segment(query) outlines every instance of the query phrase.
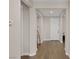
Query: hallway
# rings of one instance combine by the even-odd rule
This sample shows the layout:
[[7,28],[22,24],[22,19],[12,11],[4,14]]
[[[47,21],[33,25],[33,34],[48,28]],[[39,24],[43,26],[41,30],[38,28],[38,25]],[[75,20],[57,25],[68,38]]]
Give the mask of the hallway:
[[[70,26],[70,21],[69,16],[70,18],[69,11],[70,13],[69,9],[70,11],[69,2],[71,0],[10,0],[10,20],[9,20],[11,24],[10,23],[11,27],[10,25],[9,30],[10,45],[9,43],[10,47],[9,49],[10,55],[9,53],[10,57],[8,58],[13,59],[66,59],[66,54],[70,59],[70,29],[69,24]],[[63,36],[65,36],[65,39],[64,40],[65,44],[63,44]],[[39,46],[38,48],[38,44],[42,44]],[[20,57],[23,56],[22,58]]]
[[39,46],[36,56],[31,57],[27,56],[22,56],[21,59],[69,59],[65,54],[63,43],[58,42],[60,41],[54,40],[50,40],[52,41],[46,41]]

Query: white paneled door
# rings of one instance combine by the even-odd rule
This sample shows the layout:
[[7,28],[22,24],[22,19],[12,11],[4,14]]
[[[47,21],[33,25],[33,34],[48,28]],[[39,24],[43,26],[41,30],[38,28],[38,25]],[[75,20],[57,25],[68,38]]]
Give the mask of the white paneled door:
[[52,17],[50,20],[50,34],[51,40],[59,40],[59,17]]

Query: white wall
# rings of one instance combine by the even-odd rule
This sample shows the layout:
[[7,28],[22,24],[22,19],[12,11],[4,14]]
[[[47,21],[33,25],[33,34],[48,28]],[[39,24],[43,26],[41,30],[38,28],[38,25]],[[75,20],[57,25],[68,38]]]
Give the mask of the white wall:
[[[63,31],[65,35],[65,51],[66,55],[68,55],[69,57],[70,53],[70,21],[69,16],[70,18],[69,12],[69,8],[66,9],[66,14],[64,16],[60,16],[60,21],[62,21],[62,23],[60,23],[61,32],[60,30],[61,35],[59,36],[62,36]],[[62,41],[61,37],[60,40],[61,41]]]
[[37,21],[36,16],[36,12],[35,8],[31,7],[30,10],[30,56],[32,56],[36,55],[37,47]]
[[[9,56],[10,54],[9,58],[12,59],[20,59],[21,55],[21,53],[27,50],[26,49],[25,47],[27,46],[23,47],[25,48],[24,51],[21,50],[21,46],[22,42],[21,43],[22,39],[21,35],[22,37],[21,32],[21,27],[22,25],[21,20],[22,22],[21,17],[23,15],[20,14],[21,10],[21,1],[19,0],[9,0],[10,2],[9,1],[10,5],[9,3],[10,9],[10,20],[12,20],[12,27],[11,25],[9,29],[9,33],[10,37],[9,35],[10,42],[9,40],[10,44],[9,43],[10,47],[9,50],[10,50],[9,54],[10,52]],[[36,32],[36,20],[34,8],[30,8],[30,21],[31,19],[30,24],[30,29],[31,27],[30,32],[30,43],[28,42],[30,46],[28,47],[30,47],[29,50],[30,51],[29,55],[35,55],[37,47],[37,43],[36,45],[37,41],[36,35],[37,37]],[[22,1],[26,1],[28,6],[29,6],[29,8],[31,3],[25,0]],[[23,24],[27,25],[28,23],[27,24],[25,23]],[[26,20],[25,19],[25,21],[26,21]],[[26,29],[26,28],[25,27],[25,29]],[[22,28],[22,30],[23,30],[23,29]]]
[[41,43],[42,38],[41,35],[42,37],[41,32],[41,28],[42,30],[41,25],[41,19],[40,15],[37,14],[37,42],[38,44]]
[[59,37],[59,33],[60,35],[59,30],[60,30],[59,25],[60,21],[58,20],[60,20],[58,16],[54,16],[56,17],[51,17],[50,20],[50,36],[51,40],[60,40]]
[[[37,51],[37,20],[36,20],[36,11],[31,2],[30,2],[31,0],[30,1],[29,0],[22,0],[26,5],[29,6],[29,20],[26,20],[27,19],[27,16],[24,16],[24,23],[23,23],[24,26],[23,26],[24,28],[23,28],[23,31],[25,34],[23,35],[24,37],[23,38],[25,38],[25,40],[23,42],[24,45],[23,44],[22,55],[29,55],[29,56],[33,56],[36,55],[36,51]],[[28,13],[25,11],[24,14],[28,15],[26,13]],[[30,35],[29,37],[28,34]],[[31,6],[29,4],[31,4]],[[26,40],[27,38],[28,40]],[[30,3],[28,4],[28,3]],[[29,24],[29,26],[28,25]],[[27,25],[25,26],[25,25]],[[26,30],[28,30],[26,31]],[[29,31],[27,32],[27,31]],[[26,34],[26,33],[28,33]],[[26,42],[26,41],[28,41]],[[21,44],[22,45],[22,43]],[[29,27],[30,27],[30,28]],[[29,29],[28,28],[29,28]],[[25,32],[26,32],[26,33]],[[27,35],[27,36],[26,36]],[[28,36],[28,37],[27,36]],[[22,41],[22,40],[21,40]]]
[[9,59],[20,59],[20,0],[9,0],[9,9],[10,7],[9,12],[9,16],[10,14],[9,19],[12,20],[12,24],[9,29]]
[[64,16],[62,16],[62,32],[64,32],[65,34],[66,28],[66,15]]
[[[25,44],[23,45],[24,46],[23,48],[24,48],[23,53],[22,55],[29,55],[29,56],[33,56],[36,55],[36,51],[37,51],[37,20],[36,20],[36,11],[32,4],[33,4],[31,0],[22,0],[26,5],[29,6],[29,18],[30,18],[30,21],[27,21],[28,23],[26,24],[26,21],[24,22],[25,25],[28,25],[29,24],[30,26],[27,26],[27,27],[30,27],[30,29],[28,29],[24,26],[26,30],[29,30],[30,32],[29,32],[30,37],[27,38],[27,39],[29,38],[29,42],[28,41],[27,42],[25,42]],[[26,48],[29,48],[29,49],[26,49]],[[26,50],[29,52],[26,52]],[[26,36],[25,39],[26,39]],[[28,46],[30,46],[28,47]],[[25,30],[24,31],[25,31]],[[26,34],[25,34],[26,35]],[[29,44],[29,45],[28,45]]]
[[65,47],[65,51],[68,56],[70,56],[70,16],[69,12],[70,14],[69,9],[70,8],[66,9],[66,31],[65,35],[66,35]]
[[44,39],[43,37],[44,41],[46,40],[50,40],[50,18],[49,17],[45,17],[44,15],[43,20],[43,31],[44,35],[43,33],[44,37]]
[[37,31],[38,29],[40,36],[40,40],[39,38],[37,39],[38,43],[43,43],[43,18],[42,14],[38,11],[36,9],[37,15],[36,14],[37,18]]
[[65,29],[65,20],[63,16],[64,15],[60,15],[60,20],[58,21],[60,21],[59,25],[60,29],[59,31],[60,35],[59,34],[60,38],[59,38],[61,43],[63,43],[62,39],[63,33],[64,32],[65,33],[64,29],[65,31],[64,27]]
[[41,43],[43,43],[44,35],[43,31],[44,33],[43,27],[44,29],[43,24],[44,20],[43,22],[43,16],[41,15],[40,19],[41,17],[40,22],[41,34],[40,32],[41,36]]
[[22,55],[24,54],[27,54],[28,56],[29,52],[30,46],[29,48],[30,44],[29,46],[30,38],[30,24],[29,11],[29,7],[27,7],[27,4],[26,6],[23,2],[21,5],[22,5],[21,11],[22,15],[21,17],[23,18],[21,20],[22,24],[22,28],[21,26],[22,31],[21,35],[22,33],[21,45],[22,53],[21,51]]
[[38,2],[40,1],[36,1],[35,3],[34,1],[34,7],[37,8],[67,8],[68,7],[68,3],[66,2],[56,2],[58,3],[54,2],[48,1],[43,2],[45,1]]
[[[63,33],[64,31],[65,37],[65,51],[66,55],[70,56],[70,21],[69,16],[70,18],[69,12],[70,14],[69,9],[68,7],[66,10],[66,15],[59,17],[63,20],[61,20],[62,22],[62,28],[60,29],[62,29],[61,33]],[[61,36],[62,36],[62,35],[61,34]]]
[[[59,17],[54,17],[44,16],[43,19],[43,31],[44,35],[43,33],[44,37],[43,39],[44,41],[47,40],[59,40],[59,28],[60,30],[59,26],[60,20],[59,22]],[[55,38],[54,39],[54,37],[55,37]]]

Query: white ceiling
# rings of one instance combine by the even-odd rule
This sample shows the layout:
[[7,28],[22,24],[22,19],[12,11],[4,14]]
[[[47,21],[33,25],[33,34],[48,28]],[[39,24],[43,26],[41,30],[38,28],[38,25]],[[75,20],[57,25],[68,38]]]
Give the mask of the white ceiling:
[[[36,9],[44,16],[58,16],[66,14],[65,13],[65,9],[54,9],[46,8],[42,8],[40,9]],[[52,13],[49,12],[53,11],[52,12]]]
[[56,8],[68,8],[69,4],[69,1],[71,0],[33,0],[34,6],[34,7],[39,8],[49,8],[47,7]]
[[[53,8],[54,9],[50,8],[38,8],[37,10],[44,16],[58,16],[66,14],[65,13],[65,9],[59,8]],[[52,5],[60,7],[59,6],[59,5],[62,6],[63,5],[67,5],[67,4],[69,0],[32,0],[37,3],[37,5],[38,5],[40,6],[41,5],[42,7],[42,5],[44,6],[48,6],[48,5],[51,6]],[[53,12],[51,15],[50,11],[54,11]],[[39,4],[40,2],[40,5],[39,5]],[[47,5],[46,5],[46,4],[47,4]]]
[[34,0],[32,1],[41,2],[65,2],[69,0]]

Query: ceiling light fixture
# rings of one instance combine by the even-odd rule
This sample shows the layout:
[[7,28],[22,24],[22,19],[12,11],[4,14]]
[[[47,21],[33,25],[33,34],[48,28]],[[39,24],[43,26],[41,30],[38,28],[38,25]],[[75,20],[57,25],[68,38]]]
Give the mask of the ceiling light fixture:
[[53,12],[51,9],[50,13],[52,14]]

